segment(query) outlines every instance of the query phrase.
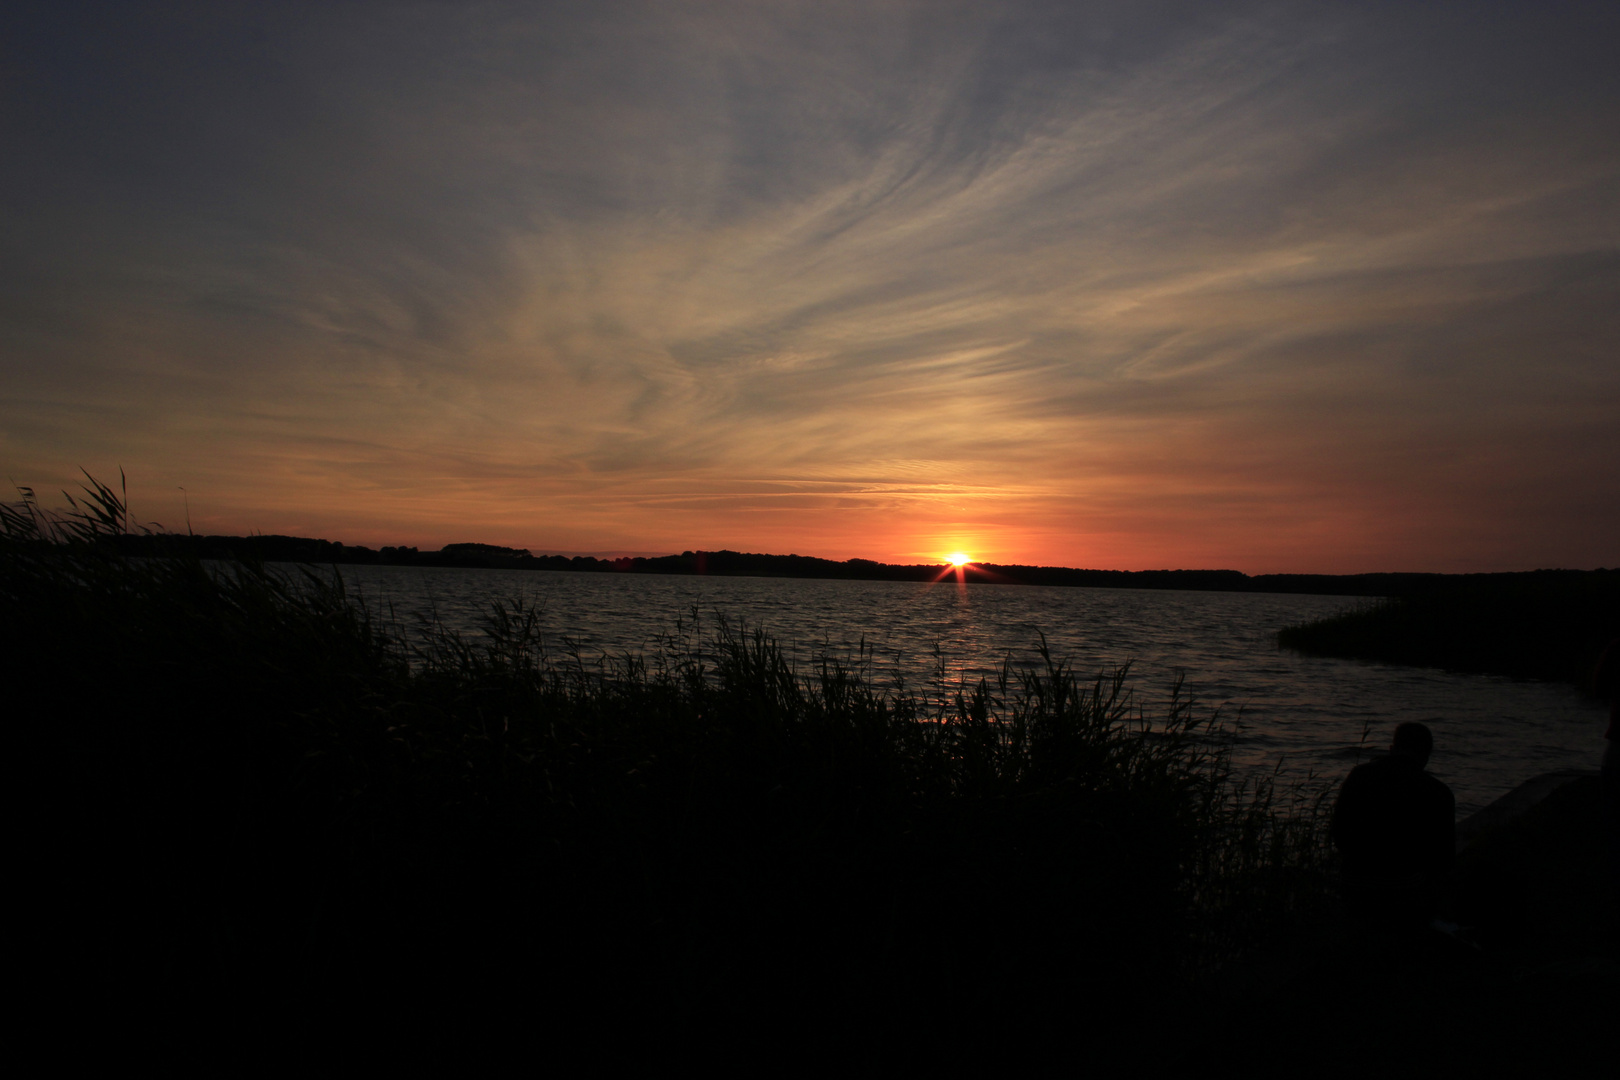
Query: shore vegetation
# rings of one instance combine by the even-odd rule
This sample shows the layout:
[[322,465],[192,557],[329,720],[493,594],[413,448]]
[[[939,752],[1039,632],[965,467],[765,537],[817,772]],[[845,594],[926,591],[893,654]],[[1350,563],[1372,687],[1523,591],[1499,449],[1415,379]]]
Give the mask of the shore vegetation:
[[1620,568],[1580,572],[1550,570],[1513,574],[1467,575],[1426,580],[1408,594],[1365,603],[1326,619],[1283,629],[1278,636],[1280,646],[1306,653],[1440,668],[1461,672],[1567,682],[1586,689],[1595,664],[1608,642],[1620,637]]
[[1192,994],[1267,927],[1324,901],[1331,887],[1320,792],[1232,774],[1227,721],[1176,696],[1152,709],[1134,697],[1127,670],[1083,674],[1043,651],[1045,667],[968,685],[879,686],[855,654],[795,668],[767,632],[694,611],[652,653],[590,663],[539,634],[536,612],[517,602],[492,606],[480,636],[406,625],[357,601],[334,573],[248,561],[206,562],[185,545],[132,558],[120,538],[135,534],[122,492],[92,479],[64,512],[45,511],[31,490],[0,508],[0,654],[23,757],[34,920],[49,941],[48,977],[106,1032],[116,1016],[153,1038],[184,1038],[175,1024],[254,1040],[383,1025],[401,1040],[450,1029],[541,1030],[565,1040],[610,1028],[626,1039],[668,1032],[910,1033],[939,1047],[994,1038],[1099,1037]]

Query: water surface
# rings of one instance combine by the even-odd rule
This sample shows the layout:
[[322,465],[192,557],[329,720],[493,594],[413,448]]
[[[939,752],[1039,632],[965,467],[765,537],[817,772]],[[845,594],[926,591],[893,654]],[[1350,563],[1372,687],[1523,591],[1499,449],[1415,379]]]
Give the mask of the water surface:
[[1090,675],[1130,662],[1136,701],[1151,715],[1162,712],[1178,674],[1199,705],[1240,721],[1238,760],[1247,767],[1280,769],[1287,778],[1335,778],[1385,744],[1395,723],[1419,720],[1434,728],[1437,746],[1429,769],[1452,785],[1461,815],[1479,808],[1530,776],[1557,769],[1598,767],[1606,712],[1569,687],[1358,661],[1298,656],[1275,647],[1277,629],[1329,615],[1363,601],[1325,596],[758,578],[657,576],[552,572],[348,566],[341,573],[372,609],[409,621],[422,612],[471,635],[494,601],[521,597],[541,610],[547,650],[560,657],[572,649],[587,659],[647,653],[679,625],[689,632],[695,615],[702,633],[721,618],[770,631],[804,672],[823,653],[854,661],[863,640],[871,651],[870,674],[919,689],[975,683],[1009,661],[1015,666],[1038,664],[1042,633],[1053,656]]

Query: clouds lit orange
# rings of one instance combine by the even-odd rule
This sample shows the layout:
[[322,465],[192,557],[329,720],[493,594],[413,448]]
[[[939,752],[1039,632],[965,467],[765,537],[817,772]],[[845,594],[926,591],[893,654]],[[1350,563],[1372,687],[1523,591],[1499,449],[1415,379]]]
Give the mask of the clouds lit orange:
[[138,517],[201,531],[287,533],[376,545],[482,541],[552,552],[756,551],[892,561],[1288,571],[1497,570],[1620,564],[1620,102],[1605,16],[1575,5],[1528,5],[1492,14],[1421,6],[1063,5],[771,4],[435,5],[398,18],[353,5],[279,5],[191,20],[166,6],[112,5],[86,17],[69,1],[5,18],[0,320],[0,466],[42,490],[125,468]]

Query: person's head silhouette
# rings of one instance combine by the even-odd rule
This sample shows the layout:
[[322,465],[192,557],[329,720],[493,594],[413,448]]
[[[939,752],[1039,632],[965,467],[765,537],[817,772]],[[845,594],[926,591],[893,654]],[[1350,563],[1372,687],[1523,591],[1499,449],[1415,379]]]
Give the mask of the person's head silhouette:
[[1433,737],[1429,728],[1421,723],[1409,721],[1399,724],[1394,731],[1390,752],[1392,756],[1414,760],[1420,769],[1426,766],[1433,749]]

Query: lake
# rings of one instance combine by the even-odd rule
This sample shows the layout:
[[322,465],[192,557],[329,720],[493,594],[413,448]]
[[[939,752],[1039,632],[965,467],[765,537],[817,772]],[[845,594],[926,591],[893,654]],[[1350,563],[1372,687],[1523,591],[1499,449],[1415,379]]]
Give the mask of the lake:
[[1367,602],[1346,597],[962,584],[634,575],[345,565],[344,580],[373,612],[392,615],[407,626],[424,614],[464,634],[476,634],[493,601],[520,598],[540,609],[548,653],[560,659],[572,649],[588,660],[649,652],[678,627],[707,635],[721,619],[769,631],[803,672],[823,653],[853,662],[863,639],[871,651],[868,671],[874,678],[938,692],[993,676],[1003,663],[1038,665],[1041,634],[1054,657],[1089,675],[1130,663],[1135,699],[1150,718],[1162,714],[1178,674],[1195,702],[1240,722],[1235,758],[1243,768],[1280,769],[1285,779],[1336,778],[1383,747],[1396,723],[1417,719],[1433,728],[1437,744],[1429,769],[1453,787],[1461,818],[1536,774],[1567,768],[1598,768],[1607,711],[1567,686],[1299,655],[1277,649],[1276,630]]

